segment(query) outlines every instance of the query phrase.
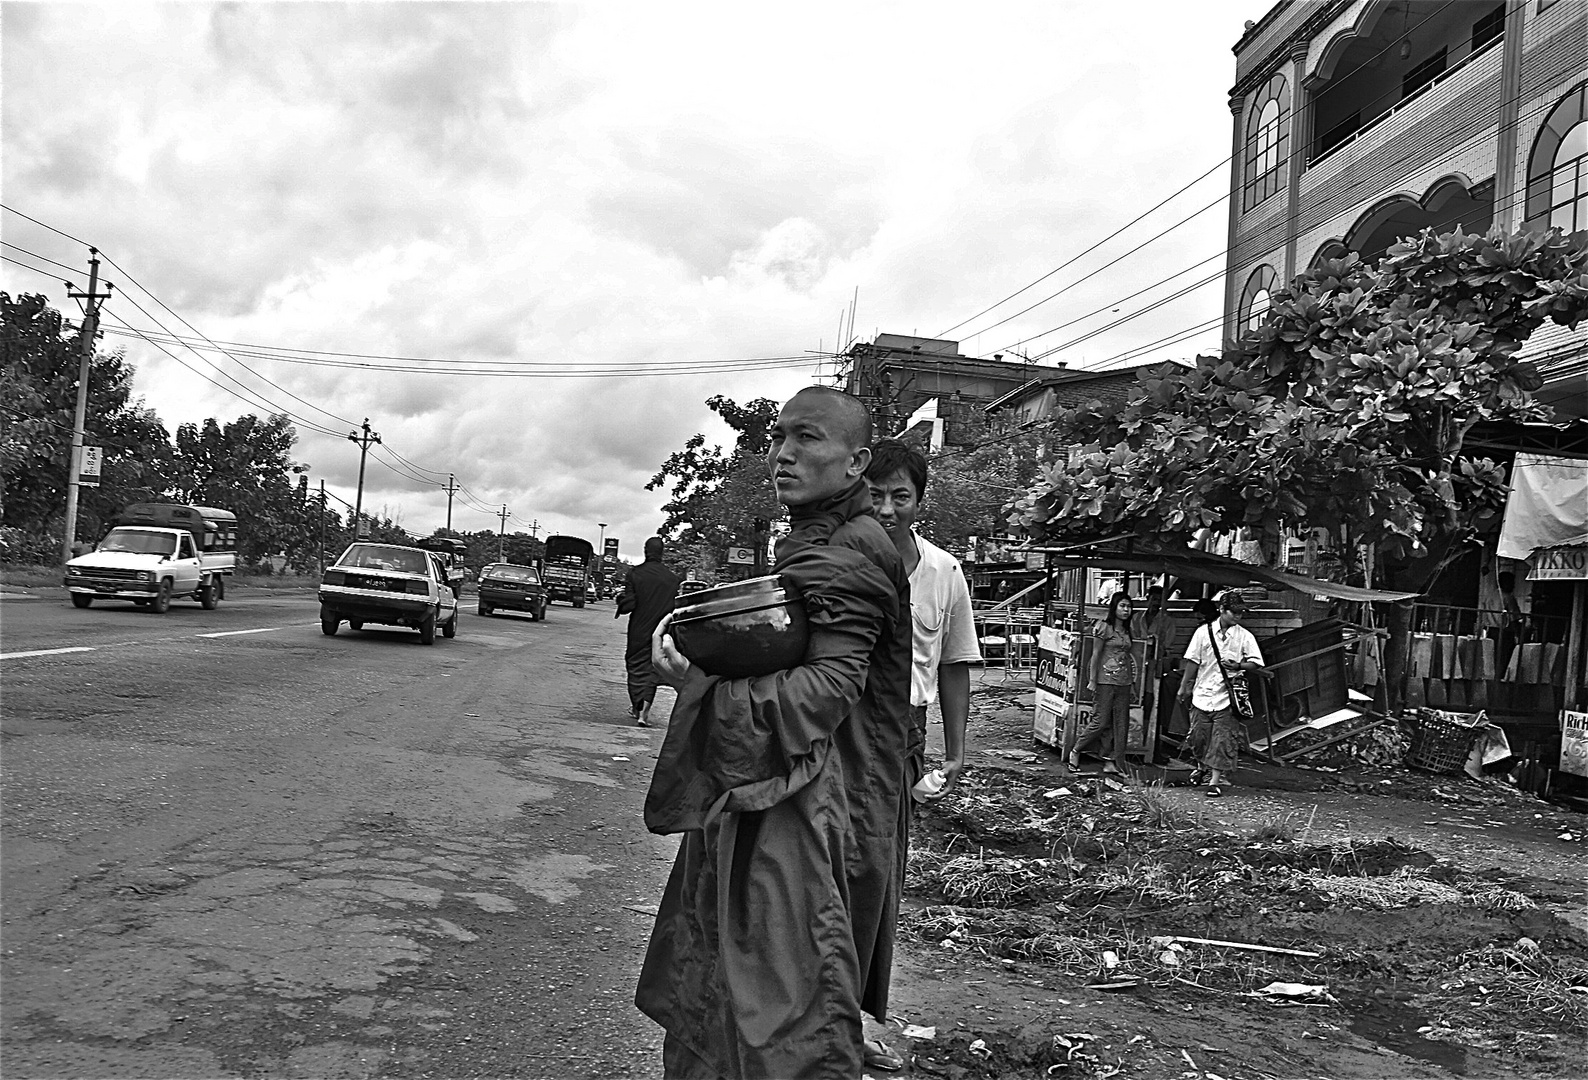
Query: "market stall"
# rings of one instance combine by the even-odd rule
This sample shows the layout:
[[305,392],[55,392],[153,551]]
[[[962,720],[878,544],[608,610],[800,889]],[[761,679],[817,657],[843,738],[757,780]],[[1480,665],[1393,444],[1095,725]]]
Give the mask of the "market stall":
[[[1297,746],[1316,746],[1362,729],[1358,720],[1369,711],[1366,697],[1350,703],[1344,676],[1344,651],[1366,640],[1376,649],[1383,632],[1333,619],[1304,626],[1297,612],[1269,599],[1268,589],[1360,603],[1409,599],[1414,593],[1368,589],[1329,582],[1188,549],[1169,552],[1109,551],[1100,546],[1091,548],[1036,548],[1050,581],[1043,625],[1039,633],[1033,735],[1036,741],[1067,753],[1091,714],[1091,628],[1104,616],[1104,597],[1096,592],[1099,582],[1127,590],[1140,604],[1148,584],[1163,581],[1171,594],[1178,583],[1242,589],[1255,604],[1243,623],[1274,656],[1269,657],[1277,694],[1261,693],[1247,734],[1250,746],[1275,757]],[[1166,741],[1161,730],[1176,720],[1174,704],[1179,659],[1199,621],[1188,598],[1165,603],[1165,624],[1135,642],[1138,679],[1132,695],[1127,753],[1150,761],[1159,756]]]

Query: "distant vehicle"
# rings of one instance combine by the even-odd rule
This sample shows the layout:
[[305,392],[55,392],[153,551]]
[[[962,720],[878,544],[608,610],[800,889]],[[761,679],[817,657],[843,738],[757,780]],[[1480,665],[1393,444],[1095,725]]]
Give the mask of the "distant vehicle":
[[133,503],[112,520],[112,527],[93,552],[71,559],[66,565],[63,583],[75,608],[88,608],[95,599],[129,600],[139,607],[161,614],[168,610],[173,597],[186,596],[198,601],[205,610],[213,610],[224,597],[226,577],[235,573],[238,519],[229,511],[208,507],[161,503]]
[[417,547],[365,542],[350,545],[325,572],[319,591],[321,630],[326,636],[334,636],[344,618],[355,632],[368,623],[408,626],[418,630],[422,644],[433,645],[438,627],[447,639],[457,636],[458,598],[446,581],[446,571],[440,555]]
[[575,608],[583,608],[586,602],[590,563],[594,556],[594,549],[591,543],[581,538],[563,535],[551,535],[546,538],[542,573],[549,599],[570,602]]
[[461,596],[461,590],[467,576],[464,560],[467,550],[465,542],[456,538],[433,536],[418,541],[417,546],[443,556],[446,569],[446,580],[455,593]]
[[545,619],[548,605],[548,596],[539,572],[533,567],[504,563],[496,563],[489,566],[479,581],[478,615],[491,616],[498,610],[513,610],[527,612],[532,620],[541,621]]
[[693,579],[687,579],[681,582],[677,595],[682,596],[703,590],[711,587],[709,583]]

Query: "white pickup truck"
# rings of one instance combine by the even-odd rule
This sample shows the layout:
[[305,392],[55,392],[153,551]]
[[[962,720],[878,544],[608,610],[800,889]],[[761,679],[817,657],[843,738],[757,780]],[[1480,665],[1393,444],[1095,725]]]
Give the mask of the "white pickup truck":
[[97,599],[130,601],[157,614],[167,611],[173,597],[186,596],[198,601],[206,610],[214,609],[225,594],[225,577],[235,572],[236,518],[229,512],[210,508],[163,504],[132,504],[117,519],[117,523],[92,551],[66,563],[64,584],[75,607],[87,608]]

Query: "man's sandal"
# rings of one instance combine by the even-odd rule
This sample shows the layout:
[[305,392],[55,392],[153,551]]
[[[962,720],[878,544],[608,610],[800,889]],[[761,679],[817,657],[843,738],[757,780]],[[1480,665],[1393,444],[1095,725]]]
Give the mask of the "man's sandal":
[[903,1070],[905,1063],[903,1058],[892,1050],[882,1039],[866,1039],[863,1044],[863,1062],[866,1067],[891,1072]]

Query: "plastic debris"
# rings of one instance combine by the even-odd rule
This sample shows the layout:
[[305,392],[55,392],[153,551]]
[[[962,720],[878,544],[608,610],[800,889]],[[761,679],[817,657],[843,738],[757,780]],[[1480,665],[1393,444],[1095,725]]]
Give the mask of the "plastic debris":
[[970,1054],[980,1057],[990,1058],[992,1053],[983,1039],[978,1038],[969,1044],[967,1049]]
[[1281,982],[1276,981],[1246,995],[1280,1004],[1319,1005],[1338,1004],[1337,999],[1332,996],[1325,985]]
[[936,1027],[907,1024],[901,1029],[901,1035],[906,1038],[925,1040],[936,1040]]

